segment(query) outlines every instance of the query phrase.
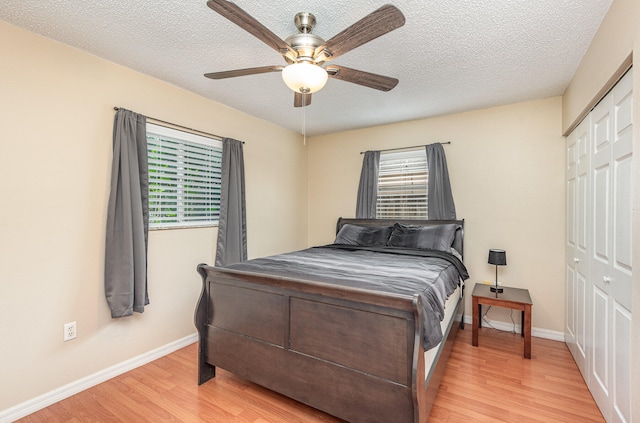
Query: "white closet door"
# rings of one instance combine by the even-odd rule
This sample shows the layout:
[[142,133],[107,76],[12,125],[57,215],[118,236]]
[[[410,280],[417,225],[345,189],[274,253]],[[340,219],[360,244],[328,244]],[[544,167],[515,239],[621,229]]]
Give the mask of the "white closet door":
[[589,240],[589,223],[588,219],[589,203],[589,183],[590,121],[588,117],[577,127],[567,139],[567,182],[566,191],[567,219],[566,226],[567,230],[566,239],[566,315],[565,340],[583,376],[587,382],[589,375],[589,369],[587,349],[589,333],[588,329],[589,304],[588,284],[589,262],[588,250]]
[[592,208],[590,269],[592,320],[591,329],[592,348],[590,370],[588,381],[590,389],[606,420],[611,421],[630,421],[630,372],[631,283],[631,172],[632,144],[631,140],[632,112],[631,92],[632,86],[631,75],[629,72],[591,113],[591,176]]
[[612,384],[611,401],[613,422],[631,422],[630,374],[631,364],[630,356],[631,350],[630,339],[631,333],[632,287],[632,234],[631,230],[632,220],[632,115],[633,111],[632,94],[632,74],[629,72],[612,91],[614,123],[613,127],[612,194],[612,266],[610,270],[610,296],[612,303],[612,341],[611,350]]
[[609,277],[609,269],[612,261],[610,248],[611,228],[610,220],[611,186],[611,142],[612,135],[611,96],[606,96],[591,113],[592,121],[591,130],[593,137],[592,168],[593,198],[592,248],[591,265],[591,281],[593,285],[592,300],[593,319],[592,328],[593,343],[592,360],[589,382],[590,389],[606,420],[610,422],[609,402],[610,386],[609,345],[611,341],[610,334],[610,308],[609,285],[605,283],[605,278]]

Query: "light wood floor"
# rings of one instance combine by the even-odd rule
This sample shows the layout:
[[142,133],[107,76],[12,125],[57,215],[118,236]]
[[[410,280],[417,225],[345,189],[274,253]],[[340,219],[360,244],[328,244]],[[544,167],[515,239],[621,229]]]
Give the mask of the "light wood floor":
[[[488,328],[480,329],[479,347],[471,347],[471,329],[468,324],[465,330],[459,332],[428,422],[447,422],[604,422],[567,348],[563,343],[533,337],[531,361],[522,357],[523,342],[521,336]],[[64,422],[243,422],[247,423],[292,422],[340,422],[342,421],[238,378],[218,368],[216,378],[198,387],[196,381],[197,348],[194,344],[167,356],[94,387],[24,418],[20,423],[41,422],[53,423]]]

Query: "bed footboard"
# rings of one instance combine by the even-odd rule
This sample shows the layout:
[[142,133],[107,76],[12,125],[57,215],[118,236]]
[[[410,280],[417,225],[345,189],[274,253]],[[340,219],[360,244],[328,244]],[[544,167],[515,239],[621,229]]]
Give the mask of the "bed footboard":
[[424,351],[422,345],[422,310],[419,297],[396,296],[311,282],[225,270],[202,265],[197,268],[203,279],[203,287],[195,318],[200,339],[199,356],[199,384],[215,376],[215,365],[239,376],[350,422],[418,422],[427,420],[420,417],[420,409],[424,409]]

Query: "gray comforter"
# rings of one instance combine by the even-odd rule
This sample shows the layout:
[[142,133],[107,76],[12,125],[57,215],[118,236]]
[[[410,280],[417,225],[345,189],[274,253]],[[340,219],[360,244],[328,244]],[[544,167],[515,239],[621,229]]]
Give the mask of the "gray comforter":
[[452,254],[431,250],[412,250],[384,247],[373,248],[338,245],[321,246],[299,251],[241,262],[228,266],[230,269],[288,277],[335,284],[339,285],[412,296],[417,293],[421,296],[424,309],[424,348],[427,350],[437,345],[443,338],[440,323],[444,316],[444,304],[460,282],[468,278],[466,267]]

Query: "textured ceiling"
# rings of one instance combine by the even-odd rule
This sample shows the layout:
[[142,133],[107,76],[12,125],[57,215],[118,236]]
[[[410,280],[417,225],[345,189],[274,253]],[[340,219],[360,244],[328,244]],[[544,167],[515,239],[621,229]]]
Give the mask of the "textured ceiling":
[[[270,122],[300,132],[305,120],[307,136],[396,122],[561,95],[572,77],[612,0],[397,0],[392,3],[406,15],[405,25],[338,58],[330,63],[398,78],[399,85],[390,92],[383,92],[330,78],[323,90],[313,95],[313,104],[303,109],[293,107],[293,93],[283,84],[279,72],[214,81],[203,77],[204,73],[250,67],[285,64],[281,56],[265,44],[208,8],[205,0],[1,0],[0,19],[114,62],[147,74]],[[307,11],[316,15],[317,23],[313,33],[326,40],[386,3],[372,0],[344,2],[313,0],[272,0],[262,1],[236,0],[235,3],[281,38],[297,33],[293,20],[296,12]]]

